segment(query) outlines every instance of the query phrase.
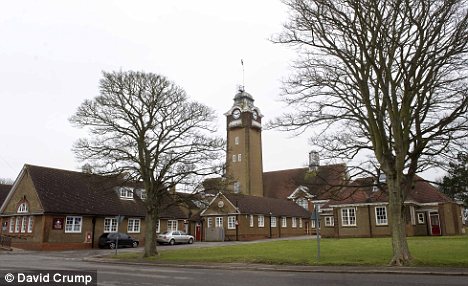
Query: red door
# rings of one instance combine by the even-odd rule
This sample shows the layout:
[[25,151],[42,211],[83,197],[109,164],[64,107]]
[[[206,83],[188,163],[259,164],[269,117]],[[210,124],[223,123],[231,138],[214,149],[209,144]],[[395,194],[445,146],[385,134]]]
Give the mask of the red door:
[[201,241],[201,227],[198,223],[196,226],[195,235],[196,242],[197,241]]
[[440,222],[439,218],[439,214],[437,213],[432,213],[430,214],[431,226],[431,234],[435,236],[440,236],[441,234]]

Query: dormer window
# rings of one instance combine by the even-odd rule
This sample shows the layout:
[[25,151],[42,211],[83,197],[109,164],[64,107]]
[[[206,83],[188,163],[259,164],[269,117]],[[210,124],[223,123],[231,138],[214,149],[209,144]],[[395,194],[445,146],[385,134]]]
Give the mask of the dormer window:
[[147,194],[146,190],[142,189],[139,189],[139,196],[141,200],[146,200],[147,198]]
[[28,213],[29,211],[28,205],[27,202],[24,202],[20,204],[17,210],[17,213]]
[[121,199],[125,199],[129,200],[133,199],[133,190],[131,188],[127,187],[120,187],[119,190],[120,197]]
[[308,203],[307,199],[301,198],[300,198],[296,200],[296,203],[303,208],[307,210],[308,210]]

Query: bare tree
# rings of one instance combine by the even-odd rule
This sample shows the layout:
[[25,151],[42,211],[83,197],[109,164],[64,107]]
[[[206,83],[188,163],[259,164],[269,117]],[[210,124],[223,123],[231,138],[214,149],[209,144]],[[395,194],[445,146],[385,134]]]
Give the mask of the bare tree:
[[393,254],[390,265],[404,265],[410,263],[411,257],[406,238],[404,201],[411,187],[415,174],[458,153],[461,142],[467,138],[467,105],[468,101],[467,68],[468,19],[466,0],[344,0],[284,0],[290,11],[290,19],[284,26],[284,31],[272,41],[297,47],[299,58],[294,64],[295,72],[286,83],[284,101],[295,108],[294,112],[283,116],[272,123],[275,127],[303,132],[307,129],[313,132],[313,142],[330,155],[336,158],[350,159],[366,150],[371,151],[387,178]]
[[12,179],[6,178],[0,178],[0,184],[9,185],[13,184],[14,181]]
[[84,101],[70,120],[75,126],[88,128],[90,139],[81,139],[73,146],[78,158],[91,164],[96,172],[123,173],[134,180],[143,181],[147,194],[146,204],[147,212],[145,220],[146,231],[144,256],[153,256],[158,254],[156,246],[156,223],[163,207],[171,195],[168,189],[173,189],[176,185],[193,184],[196,178],[215,172],[213,163],[220,158],[224,148],[223,140],[212,135],[215,130],[213,122],[215,118],[213,110],[200,103],[189,101],[185,91],[162,76],[150,73],[134,72],[123,72],[103,73],[103,77],[100,81],[100,95],[93,99]]

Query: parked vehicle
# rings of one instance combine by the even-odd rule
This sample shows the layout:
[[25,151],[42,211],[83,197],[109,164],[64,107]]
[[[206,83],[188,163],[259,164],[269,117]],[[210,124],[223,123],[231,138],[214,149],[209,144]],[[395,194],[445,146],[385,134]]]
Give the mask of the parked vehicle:
[[114,249],[117,247],[117,243],[119,248],[122,247],[138,247],[139,243],[139,241],[125,233],[105,233],[100,236],[99,241],[99,247],[102,248],[109,248]]
[[177,243],[185,243],[192,244],[195,238],[191,235],[181,231],[167,231],[157,236],[157,242],[161,244],[162,243],[173,245]]

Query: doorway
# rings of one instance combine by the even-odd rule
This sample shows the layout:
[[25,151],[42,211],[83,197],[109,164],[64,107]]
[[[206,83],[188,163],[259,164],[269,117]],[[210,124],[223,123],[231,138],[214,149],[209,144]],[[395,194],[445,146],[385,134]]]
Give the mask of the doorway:
[[435,236],[439,236],[441,235],[441,231],[439,214],[437,213],[430,213],[431,231],[431,235]]

